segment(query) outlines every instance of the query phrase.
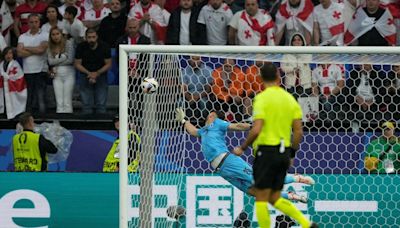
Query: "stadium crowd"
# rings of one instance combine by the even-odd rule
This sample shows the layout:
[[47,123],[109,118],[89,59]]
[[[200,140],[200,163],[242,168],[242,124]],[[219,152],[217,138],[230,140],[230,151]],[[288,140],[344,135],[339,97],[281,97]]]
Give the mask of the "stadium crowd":
[[[192,45],[242,45],[343,46],[351,45],[370,46],[387,46],[400,44],[400,1],[382,0],[321,0],[317,1],[305,0],[271,1],[263,0],[168,0],[134,0],[130,1],[122,0],[50,0],[46,1],[32,0],[3,0],[0,9],[1,26],[0,43],[2,54],[0,85],[0,111],[5,118],[12,119],[24,110],[45,116],[49,113],[47,105],[50,98],[56,101],[55,113],[77,113],[73,100],[78,91],[81,103],[80,113],[92,115],[107,113],[108,84],[107,74],[116,59],[111,57],[111,49],[117,48],[119,44]],[[299,99],[308,98],[303,103],[308,104],[316,98],[320,101],[315,115],[311,112],[308,118],[336,118],[390,120],[398,120],[400,74],[399,65],[385,67],[365,64],[348,68],[342,65],[328,64],[306,64],[302,62],[312,57],[305,55],[286,55],[280,66],[283,78],[282,85]],[[199,118],[210,109],[221,108],[230,115],[228,119],[238,121],[250,119],[251,114],[251,99],[263,88],[258,70],[261,62],[250,63],[246,66],[238,65],[235,59],[222,59],[214,68],[204,63],[200,57],[191,56],[182,72],[184,78],[185,98],[194,111],[187,116]],[[139,83],[142,75],[139,63],[147,60],[132,54],[129,58],[129,77]],[[51,94],[46,87],[55,88]]]

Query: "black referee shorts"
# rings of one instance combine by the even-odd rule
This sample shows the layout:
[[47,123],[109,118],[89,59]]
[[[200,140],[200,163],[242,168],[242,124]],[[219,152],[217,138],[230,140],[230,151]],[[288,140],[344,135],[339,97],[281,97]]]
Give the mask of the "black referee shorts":
[[254,186],[258,189],[263,189],[282,190],[284,184],[284,180],[290,165],[290,148],[286,148],[284,153],[279,153],[279,146],[259,146],[257,151],[255,155],[255,160],[253,166],[253,175],[255,183]]

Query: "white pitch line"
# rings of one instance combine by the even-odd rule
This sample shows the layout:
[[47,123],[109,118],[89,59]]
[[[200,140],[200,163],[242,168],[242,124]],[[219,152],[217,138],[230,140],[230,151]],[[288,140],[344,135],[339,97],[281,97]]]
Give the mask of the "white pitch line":
[[315,203],[315,211],[318,212],[377,212],[378,210],[378,202],[376,201],[343,201],[337,200],[339,201],[327,200],[317,200],[313,203]]

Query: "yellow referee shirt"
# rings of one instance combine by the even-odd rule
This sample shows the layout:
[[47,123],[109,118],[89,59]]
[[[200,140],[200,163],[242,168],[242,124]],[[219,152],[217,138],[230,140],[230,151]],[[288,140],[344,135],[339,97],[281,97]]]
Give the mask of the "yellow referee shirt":
[[280,144],[282,138],[284,141],[285,147],[290,147],[291,145],[292,122],[296,119],[302,119],[302,111],[300,106],[293,96],[282,88],[278,86],[272,86],[274,87],[269,87],[255,97],[253,104],[253,120],[264,120],[264,124],[262,129],[256,140],[254,141],[253,146],[254,151],[257,151],[258,146],[263,145],[275,146]]

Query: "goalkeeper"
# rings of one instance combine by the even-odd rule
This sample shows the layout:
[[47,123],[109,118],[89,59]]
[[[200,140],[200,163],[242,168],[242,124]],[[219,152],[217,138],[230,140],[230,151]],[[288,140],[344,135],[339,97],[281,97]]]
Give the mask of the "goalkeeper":
[[[114,142],[109,152],[108,153],[103,165],[103,172],[118,172],[119,170],[119,138],[117,138]],[[139,153],[140,139],[139,135],[135,132],[131,130],[128,135],[129,145],[134,145],[133,150],[133,154],[129,157],[130,162],[132,159],[133,161],[129,163],[128,167],[128,171],[131,172],[135,172],[138,170],[139,164]],[[114,126],[117,131],[119,131],[119,115],[115,116],[113,120]]]
[[[213,169],[217,171],[220,175],[222,177],[240,190],[250,195],[254,196],[254,190],[252,186],[254,184],[253,175],[253,171],[249,164],[241,158],[235,155],[230,153],[225,142],[225,137],[227,130],[238,131],[246,131],[250,129],[251,125],[247,123],[230,123],[224,120],[224,113],[213,111],[208,114],[205,126],[199,129],[185,119],[185,111],[181,108],[176,109],[176,110],[176,120],[182,123],[189,134],[193,136],[202,138],[201,142],[202,150],[206,160],[210,162]],[[285,184],[296,182],[312,185],[315,183],[311,177],[299,175],[288,175],[285,179]],[[287,199],[305,203],[307,202],[307,197],[298,195],[293,192],[286,193],[282,192],[282,197]]]

